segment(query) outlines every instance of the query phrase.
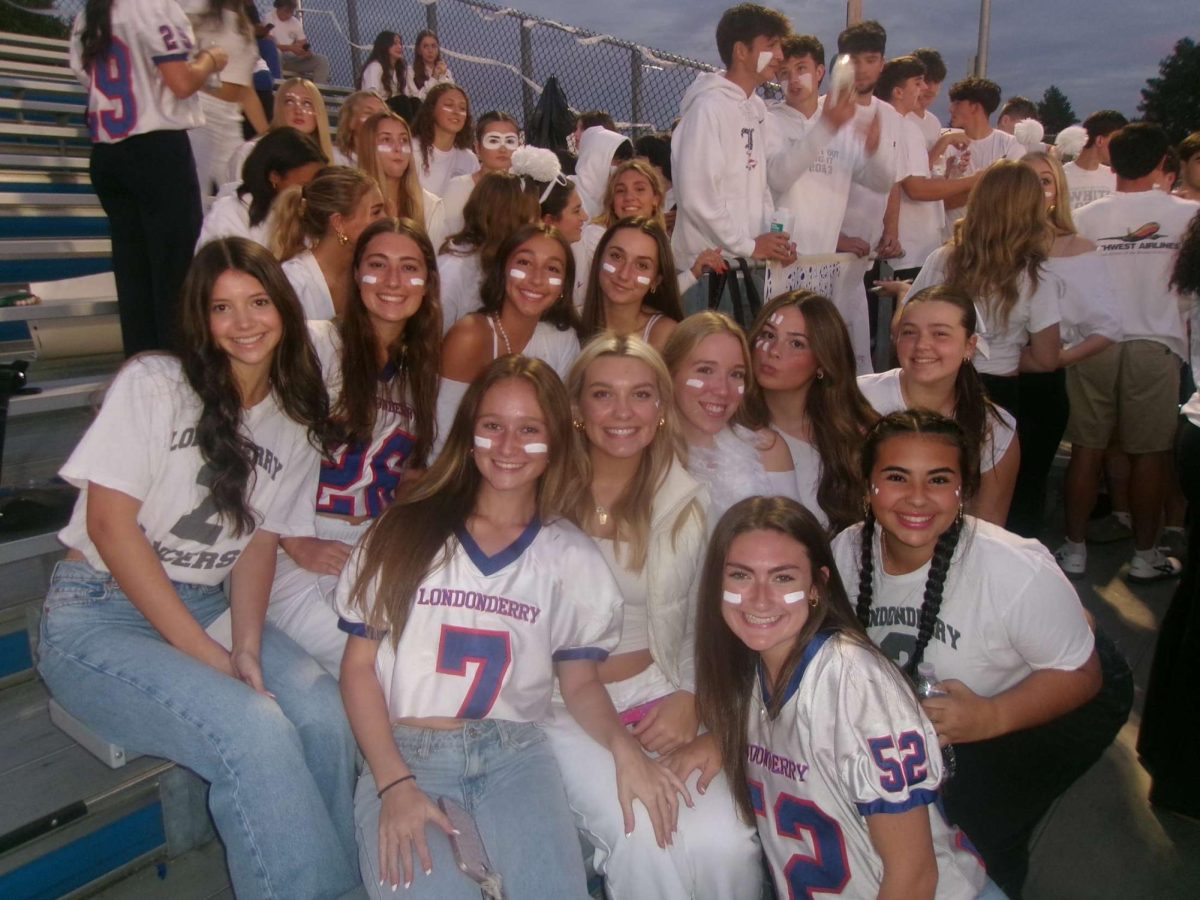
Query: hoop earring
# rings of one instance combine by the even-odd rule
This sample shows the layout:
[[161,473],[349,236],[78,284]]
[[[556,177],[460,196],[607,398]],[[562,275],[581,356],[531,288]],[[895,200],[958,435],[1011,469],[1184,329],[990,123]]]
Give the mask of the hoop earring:
[[816,375],[816,379],[819,381],[824,378],[824,373],[822,369],[818,369]]
[[349,244],[350,240],[348,236],[340,230],[336,230],[336,235],[338,242],[341,246],[345,246]]
[[810,607],[814,609],[817,608],[819,602],[819,598],[814,592],[810,598],[809,603]]
[[664,426],[665,426],[665,416],[661,416],[658,423],[658,427],[660,428]]

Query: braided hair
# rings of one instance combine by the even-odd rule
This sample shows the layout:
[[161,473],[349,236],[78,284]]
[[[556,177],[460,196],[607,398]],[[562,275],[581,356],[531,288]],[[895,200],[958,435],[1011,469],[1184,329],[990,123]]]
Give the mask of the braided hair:
[[[964,505],[977,490],[979,479],[978,455],[972,452],[972,443],[957,422],[939,414],[923,410],[908,410],[890,414],[877,422],[868,433],[862,452],[861,468],[864,486],[869,485],[880,447],[888,439],[903,435],[927,435],[940,437],[958,448],[962,486],[962,500]],[[940,535],[933,551],[919,615],[916,645],[904,670],[914,678],[916,670],[933,635],[942,602],[946,578],[963,529],[963,518],[960,511],[959,517]],[[876,517],[868,502],[861,536],[859,590],[855,612],[864,629],[868,626],[873,598],[874,568],[873,548]]]

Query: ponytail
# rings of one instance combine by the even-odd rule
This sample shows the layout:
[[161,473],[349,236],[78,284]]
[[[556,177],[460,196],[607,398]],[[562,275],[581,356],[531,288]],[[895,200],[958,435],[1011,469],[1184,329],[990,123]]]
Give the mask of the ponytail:
[[278,195],[272,206],[271,214],[274,225],[274,232],[271,239],[271,251],[282,261],[297,255],[323,238],[330,231],[332,215],[352,216],[364,196],[376,183],[359,170],[341,166],[327,166],[319,171],[308,185],[291,187]]
[[285,261],[297,255],[305,249],[305,230],[302,220],[305,204],[305,186],[293,186],[278,195],[272,205],[271,214],[274,221],[274,228],[271,235],[270,248],[274,256],[281,262]]

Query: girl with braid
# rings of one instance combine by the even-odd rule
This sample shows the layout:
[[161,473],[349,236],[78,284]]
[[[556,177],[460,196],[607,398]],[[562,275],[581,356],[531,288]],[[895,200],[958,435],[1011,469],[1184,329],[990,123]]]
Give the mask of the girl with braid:
[[963,513],[979,485],[978,458],[959,424],[933,412],[909,410],[885,416],[869,432],[861,455],[867,494],[866,521],[841,533],[832,544],[837,567],[856,605],[857,617],[880,648],[912,677],[921,661],[932,663],[945,694],[922,702],[943,745],[954,744],[958,771],[942,788],[947,815],[978,847],[991,876],[1011,898],[1019,898],[1028,865],[1028,839],[1052,801],[1098,758],[1125,720],[1133,696],[1129,668],[1103,636],[1096,634],[1073,589],[1043,546]]

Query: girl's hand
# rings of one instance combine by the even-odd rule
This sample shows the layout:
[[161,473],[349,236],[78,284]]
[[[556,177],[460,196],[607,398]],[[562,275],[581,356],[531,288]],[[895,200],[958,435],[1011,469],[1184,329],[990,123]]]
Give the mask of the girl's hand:
[[444,60],[439,58],[434,68],[434,75],[439,78],[444,77],[448,71],[448,67]]
[[617,742],[613,750],[616,767],[619,800],[622,809],[626,834],[631,834],[635,825],[633,799],[640,800],[649,814],[658,845],[663,848],[671,845],[671,835],[676,830],[678,815],[678,795],[682,795],[689,808],[694,805],[689,792],[679,777],[661,764],[647,757],[635,741],[624,739]]
[[432,873],[432,863],[425,835],[426,824],[432,822],[449,835],[457,832],[440,809],[417,785],[415,779],[394,786],[383,794],[379,822],[380,877],[395,890],[399,885],[402,874],[405,889],[411,885],[414,874],[412,853],[414,846],[421,866],[426,875]]
[[255,691],[275,700],[275,695],[265,688],[259,655],[251,650],[235,648],[230,655],[233,677],[244,683]]
[[645,750],[654,753],[669,753],[695,737],[699,724],[694,695],[686,691],[675,691],[656,706],[631,730]]
[[306,570],[318,574],[335,576],[340,574],[353,549],[351,545],[335,540],[328,540],[311,537],[290,537],[279,540],[281,545],[287,554],[299,565]]
[[722,760],[718,743],[712,733],[705,733],[662,757],[660,761],[678,776],[685,783],[693,771],[699,771],[700,775],[697,781],[697,791],[703,795],[711,781],[721,769]]
[[923,708],[935,727],[941,744],[966,743],[989,739],[1000,734],[996,728],[998,718],[992,701],[975,693],[963,683],[955,679],[948,679],[937,686],[948,692],[949,696],[930,698],[922,701]]
[[722,274],[728,269],[728,265],[717,248],[711,248],[701,252],[697,257],[691,269],[693,275],[698,281],[702,276],[704,269],[708,268],[717,274]]

